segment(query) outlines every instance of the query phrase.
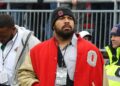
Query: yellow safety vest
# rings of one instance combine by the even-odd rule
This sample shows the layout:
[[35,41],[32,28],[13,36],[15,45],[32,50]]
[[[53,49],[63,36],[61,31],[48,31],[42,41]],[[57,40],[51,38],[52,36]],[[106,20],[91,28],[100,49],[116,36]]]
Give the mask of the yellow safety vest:
[[[105,70],[106,68],[107,77],[108,75],[109,86],[120,86],[120,76],[117,76],[116,73],[119,68],[120,70],[120,65],[116,65],[118,61],[118,60],[114,62],[112,60],[112,53],[108,46],[106,47],[105,48],[107,52],[109,57],[110,63],[109,65],[106,65]],[[117,59],[120,59],[120,48],[119,46],[116,50],[117,55],[116,53],[116,55]],[[120,74],[120,71],[118,71],[118,74]],[[113,62],[113,63],[112,64],[112,62]]]
[[[120,68],[120,66],[116,65],[113,63],[111,65],[107,65],[107,67],[106,71],[109,83],[109,86],[120,86],[120,77],[116,76],[115,74],[117,69]],[[120,71],[119,70],[119,72],[120,72]]]
[[112,53],[109,47],[110,46],[106,46],[105,48],[109,58],[110,64],[112,63]]
[[[113,55],[109,46],[106,46],[105,48],[109,58],[110,63],[111,65],[113,61],[112,60],[113,56],[112,58]],[[116,55],[117,59],[116,64],[120,56],[120,48],[119,46],[116,50]]]
[[120,56],[120,48],[119,46],[116,50],[117,53],[116,56],[119,60]]

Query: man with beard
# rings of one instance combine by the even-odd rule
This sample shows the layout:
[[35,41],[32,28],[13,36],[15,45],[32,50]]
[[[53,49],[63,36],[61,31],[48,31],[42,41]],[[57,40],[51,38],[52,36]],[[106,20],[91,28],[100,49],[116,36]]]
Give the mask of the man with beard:
[[[106,86],[108,85],[103,85],[103,79],[104,71],[103,73],[104,67],[102,66],[104,66],[102,54],[100,52],[94,45],[87,41],[83,39],[78,35],[80,34],[75,34],[75,19],[71,10],[67,8],[63,7],[58,7],[57,9],[53,11],[51,21],[51,25],[53,32],[53,36],[52,38],[41,43],[34,47],[26,57],[25,61],[24,62],[19,69],[18,73],[18,77],[19,85],[22,86]],[[75,37],[72,36],[75,35]]]

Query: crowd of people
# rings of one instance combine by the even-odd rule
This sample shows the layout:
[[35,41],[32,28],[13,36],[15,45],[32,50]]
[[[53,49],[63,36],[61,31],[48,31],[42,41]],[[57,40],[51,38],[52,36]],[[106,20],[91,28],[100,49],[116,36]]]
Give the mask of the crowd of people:
[[106,64],[104,61],[104,58],[102,54],[98,48],[92,43],[91,38],[92,40],[92,36],[89,32],[85,31],[82,31],[79,33],[76,32],[76,20],[74,16],[72,11],[68,8],[64,7],[57,7],[53,12],[51,18],[51,28],[53,32],[53,36],[49,39],[42,42],[36,37],[35,37],[33,32],[26,29],[15,24],[14,20],[10,15],[6,14],[0,14],[0,86],[119,86],[120,82],[119,83],[120,77],[120,24],[115,25],[112,29],[110,35],[111,33],[111,42],[110,46],[106,46],[105,48],[107,52],[109,58]]

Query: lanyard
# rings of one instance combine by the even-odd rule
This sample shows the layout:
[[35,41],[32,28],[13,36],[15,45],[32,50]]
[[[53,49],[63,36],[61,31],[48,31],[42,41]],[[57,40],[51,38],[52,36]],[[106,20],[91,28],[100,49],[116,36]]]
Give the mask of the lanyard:
[[5,57],[3,54],[3,49],[2,52],[3,66],[4,66],[4,63],[12,49],[16,41],[18,36],[18,31],[15,39],[11,47]]
[[58,63],[59,67],[66,67],[64,59],[64,57],[66,53],[66,51],[68,47],[68,45],[64,48],[64,52],[63,55],[59,47],[58,48]]

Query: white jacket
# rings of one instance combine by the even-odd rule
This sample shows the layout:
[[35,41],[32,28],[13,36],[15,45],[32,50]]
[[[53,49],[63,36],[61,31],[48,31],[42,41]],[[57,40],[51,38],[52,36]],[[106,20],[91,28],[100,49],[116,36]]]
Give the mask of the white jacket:
[[37,37],[36,37],[32,34],[34,33],[28,30],[23,27],[20,27],[17,25],[14,26],[18,29],[20,29],[24,31],[24,32],[23,36],[21,40],[21,42],[18,48],[16,60],[16,65],[13,78],[12,77],[12,81],[11,86],[19,86],[17,85],[17,81],[16,74],[17,70],[20,66],[24,60],[26,58],[24,58],[26,54],[27,53],[28,53],[30,49],[34,47],[36,44],[40,43],[40,42]]

